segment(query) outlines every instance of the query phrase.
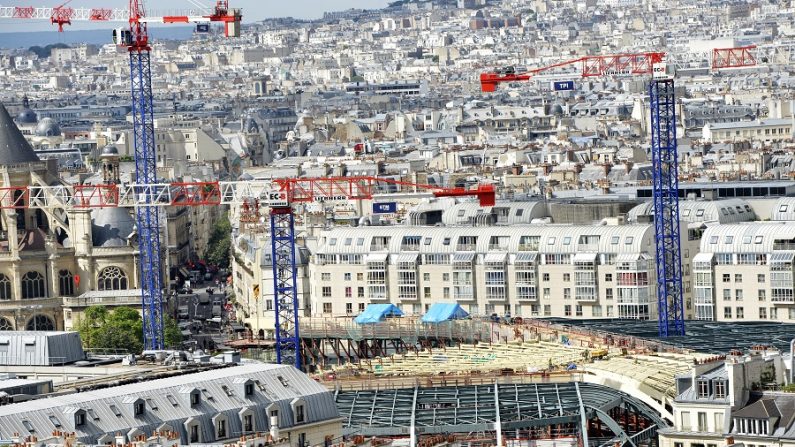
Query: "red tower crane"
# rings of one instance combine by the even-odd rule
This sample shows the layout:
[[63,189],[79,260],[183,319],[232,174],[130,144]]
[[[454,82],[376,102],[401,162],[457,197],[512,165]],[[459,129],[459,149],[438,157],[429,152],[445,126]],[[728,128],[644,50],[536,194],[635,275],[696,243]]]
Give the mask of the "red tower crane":
[[666,53],[660,52],[647,52],[643,53],[624,54],[604,56],[586,56],[561,62],[535,69],[519,73],[508,70],[481,73],[480,77],[482,92],[494,92],[499,83],[521,81],[527,81],[536,75],[555,68],[580,65],[579,76],[584,77],[590,77],[612,75],[651,75],[654,64],[661,63]]
[[[160,216],[158,204],[158,189],[152,186],[158,184],[155,143],[150,51],[151,50],[147,27],[148,22],[178,23],[219,21],[225,23],[226,36],[239,36],[241,15],[240,10],[229,10],[227,0],[217,0],[214,12],[203,16],[169,16],[156,18],[147,16],[143,0],[130,0],[126,15],[128,27],[114,30],[113,37],[114,43],[128,50],[129,56],[133,128],[134,154],[136,184],[130,194],[135,198],[136,221],[139,239],[143,326],[143,339],[146,350],[164,349],[163,302],[164,286],[161,261],[162,257],[160,239]],[[25,8],[0,10],[0,18],[10,11],[15,18],[45,18],[48,11],[50,22],[58,25],[60,31],[76,17],[83,17],[87,20],[121,19],[125,14],[101,9],[83,10],[78,16],[75,9],[67,6],[68,1],[50,10],[46,8]]]
[[[55,7],[40,7],[26,6],[0,7],[0,19],[35,19],[48,20],[53,24],[57,25],[60,33],[64,30],[64,25],[70,25],[74,22],[81,21],[123,22],[129,23],[130,16],[130,9],[116,8],[89,8],[68,6],[72,0],[69,0]],[[241,13],[239,9],[229,9],[228,0],[216,0],[214,7],[183,10],[179,15],[155,16],[149,16],[143,15],[137,18],[139,23],[200,23],[219,22],[225,24],[225,36],[230,37],[238,37],[240,31]]]

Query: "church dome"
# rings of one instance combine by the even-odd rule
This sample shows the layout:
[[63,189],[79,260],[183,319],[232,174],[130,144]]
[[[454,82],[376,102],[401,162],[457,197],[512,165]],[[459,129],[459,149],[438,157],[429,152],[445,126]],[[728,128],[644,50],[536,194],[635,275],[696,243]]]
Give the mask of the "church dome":
[[52,137],[61,135],[61,130],[58,124],[52,118],[46,117],[39,122],[36,127],[34,131],[34,135],[41,137]]
[[112,145],[107,145],[102,149],[100,157],[109,157],[116,156],[116,158],[119,154],[118,149],[116,146]]
[[18,114],[16,118],[16,122],[20,124],[35,124],[38,120],[36,113],[30,109],[28,99],[26,95],[23,99],[23,108]]
[[30,108],[26,108],[19,112],[16,118],[16,121],[21,124],[33,124],[38,121],[36,113],[29,109]]
[[92,211],[92,242],[94,247],[127,247],[127,239],[135,230],[135,223],[130,213],[124,208],[113,207],[96,209]]

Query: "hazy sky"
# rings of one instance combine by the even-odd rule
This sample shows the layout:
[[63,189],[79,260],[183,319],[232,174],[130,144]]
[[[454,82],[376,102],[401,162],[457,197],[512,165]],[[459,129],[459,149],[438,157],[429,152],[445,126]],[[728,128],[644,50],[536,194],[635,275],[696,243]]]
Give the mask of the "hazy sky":
[[[333,11],[351,8],[366,8],[370,9],[384,7],[393,0],[229,0],[230,7],[238,7],[243,9],[244,22],[258,21],[270,17],[278,17],[291,16],[301,18],[319,18],[327,11]],[[29,31],[36,31],[45,30],[50,28],[46,21],[10,20],[0,19],[0,32]],[[181,9],[192,8],[190,0],[144,0],[148,10],[175,9]],[[72,0],[68,5],[72,7],[90,7],[123,8],[129,3],[125,0]],[[0,5],[5,6],[30,5],[41,6],[53,6],[63,3],[59,0],[0,0]],[[194,2],[210,5],[214,4],[216,0],[194,0]],[[83,22],[74,22],[74,29],[86,29],[78,24]],[[108,27],[104,23],[102,28]]]

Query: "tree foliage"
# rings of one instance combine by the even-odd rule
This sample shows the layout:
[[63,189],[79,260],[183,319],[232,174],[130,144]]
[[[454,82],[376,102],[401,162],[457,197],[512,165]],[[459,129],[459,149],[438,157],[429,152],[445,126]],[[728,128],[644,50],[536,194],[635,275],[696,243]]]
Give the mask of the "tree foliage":
[[[139,353],[143,351],[143,323],[139,310],[128,307],[120,307],[110,311],[105,306],[92,306],[86,309],[77,327],[84,345],[88,349],[104,349],[125,350],[131,353]],[[166,316],[164,320],[164,333],[166,347],[177,347],[181,342],[182,337],[179,329],[173,318]]]
[[231,234],[232,230],[228,215],[224,214],[215,224],[213,228],[209,239],[207,248],[204,254],[204,258],[208,263],[217,265],[222,268],[229,267],[231,244]]
[[182,333],[176,321],[172,317],[168,316],[164,316],[164,339],[166,348],[178,348],[182,341]]

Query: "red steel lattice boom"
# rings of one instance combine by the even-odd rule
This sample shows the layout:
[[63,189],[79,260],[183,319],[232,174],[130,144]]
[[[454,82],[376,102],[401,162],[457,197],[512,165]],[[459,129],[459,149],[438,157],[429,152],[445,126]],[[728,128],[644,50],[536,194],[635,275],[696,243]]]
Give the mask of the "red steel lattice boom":
[[599,56],[586,56],[519,73],[510,73],[488,72],[480,74],[481,88],[483,92],[494,92],[499,83],[505,82],[528,81],[535,75],[556,68],[581,64],[579,76],[588,77],[618,75],[651,75],[654,64],[662,62],[665,56],[664,52],[648,52],[640,53]]
[[751,44],[750,46],[731,48],[714,48],[712,54],[712,69],[716,70],[728,68],[740,68],[756,66],[757,62],[756,58],[752,51],[757,47]]

